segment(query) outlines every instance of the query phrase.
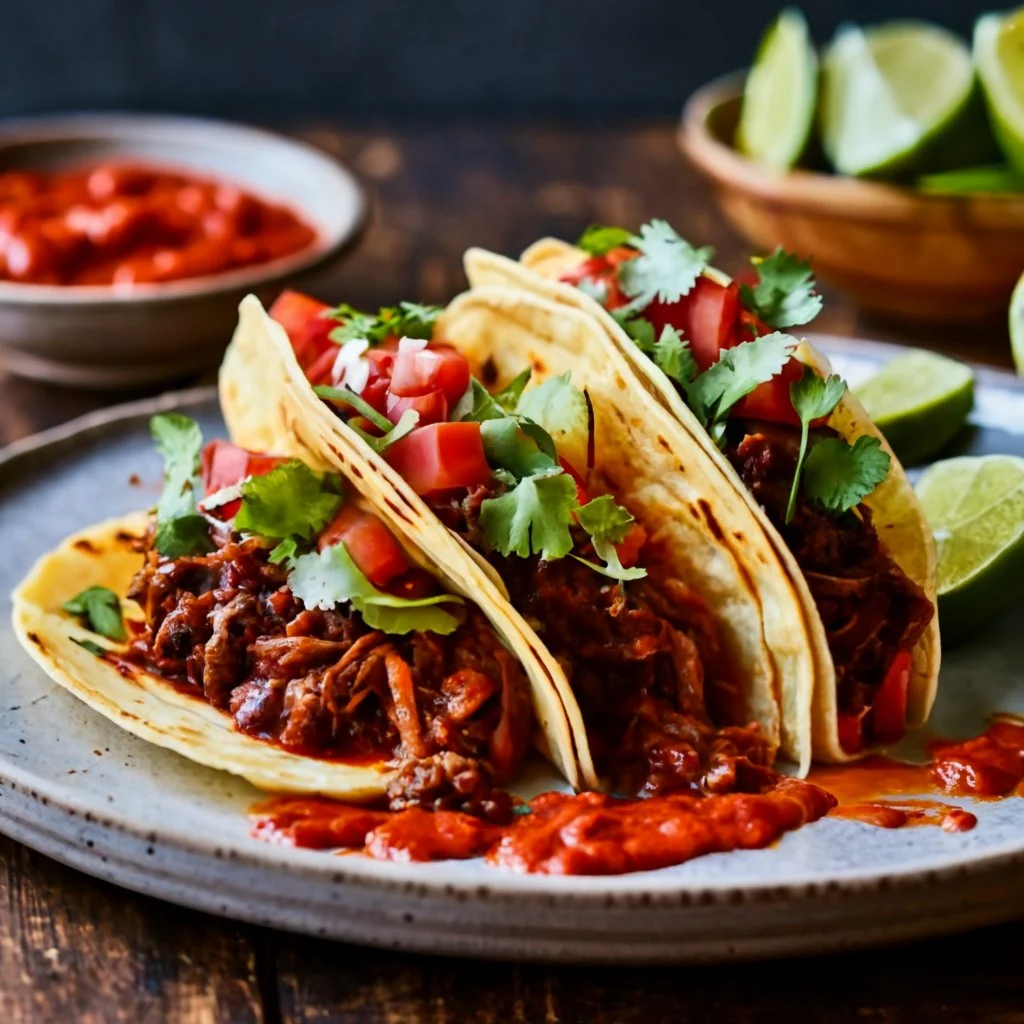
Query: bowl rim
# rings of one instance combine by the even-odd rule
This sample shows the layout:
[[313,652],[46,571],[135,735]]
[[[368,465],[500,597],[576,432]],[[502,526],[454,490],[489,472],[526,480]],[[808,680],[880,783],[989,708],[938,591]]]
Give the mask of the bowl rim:
[[[334,155],[306,140],[245,122],[187,115],[122,111],[84,111],[5,120],[0,125],[0,147],[72,137],[174,139],[184,133],[224,140],[226,134],[239,141],[285,148],[333,176],[335,188],[350,192],[354,209],[349,220],[331,235],[313,223],[317,238],[299,251],[263,263],[174,281],[134,285],[121,291],[109,285],[42,285],[0,280],[0,303],[7,306],[85,308],[169,303],[255,290],[289,276],[312,272],[356,243],[368,224],[370,205],[367,189],[354,170]],[[302,196],[284,201],[309,223],[310,204]]]
[[[685,102],[677,129],[677,141],[684,154],[695,167],[715,183],[758,197],[768,205],[797,205],[834,215],[839,211],[863,221],[892,224],[913,218],[917,223],[931,216],[947,224],[952,211],[967,210],[991,218],[991,229],[1000,229],[999,217],[1010,210],[1024,214],[1024,195],[987,193],[958,196],[930,194],[900,184],[851,178],[828,173],[797,168],[779,172],[761,167],[715,136],[708,126],[709,117],[718,108],[741,97],[748,69],[744,68],[719,76],[696,90]],[[1004,229],[1021,231],[1021,223],[1001,224]]]

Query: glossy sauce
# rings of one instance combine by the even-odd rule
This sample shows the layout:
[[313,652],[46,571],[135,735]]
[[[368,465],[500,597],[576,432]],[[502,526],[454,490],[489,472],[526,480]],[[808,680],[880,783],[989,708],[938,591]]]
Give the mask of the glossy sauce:
[[411,809],[395,812],[374,810],[324,798],[282,797],[259,804],[251,813],[254,836],[266,841],[314,849],[344,849],[360,851],[376,859],[409,862],[484,857],[492,865],[518,873],[606,875],[668,867],[708,853],[766,847],[788,832],[825,815],[835,801],[819,788],[799,780],[781,779],[774,789],[764,794],[733,794],[709,797],[675,794],[642,800],[624,800],[598,793],[566,794],[551,792],[536,796],[509,825],[495,826],[460,812]]
[[57,172],[11,170],[0,174],[0,278],[27,284],[112,286],[121,290],[140,284],[174,281],[268,262],[310,246],[316,240],[316,231],[285,207],[268,203],[233,185],[181,171],[135,163],[113,162]]

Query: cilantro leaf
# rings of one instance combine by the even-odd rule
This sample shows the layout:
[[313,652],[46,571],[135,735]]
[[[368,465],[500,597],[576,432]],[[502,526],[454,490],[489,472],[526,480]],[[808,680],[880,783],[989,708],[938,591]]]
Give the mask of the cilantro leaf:
[[609,540],[616,544],[624,540],[635,520],[628,510],[617,504],[612,496],[606,494],[593,499],[578,509],[577,517],[580,524],[594,540]]
[[599,304],[604,306],[608,298],[608,289],[607,285],[604,281],[591,277],[584,277],[576,282],[576,288],[593,299]]
[[528,367],[519,374],[503,389],[493,396],[493,400],[506,412],[514,412],[521,397],[532,376],[532,370]]
[[571,372],[567,370],[564,374],[552,377],[522,395],[517,407],[518,414],[531,421],[547,433],[553,442],[550,454],[555,458],[555,449],[573,465],[587,466],[587,451],[589,444],[589,413],[587,399],[583,392],[571,383]]
[[[234,528],[241,532],[281,541],[291,538],[308,541],[318,534],[333,518],[342,502],[338,478],[332,474],[320,475],[298,460],[290,460],[273,468],[269,473],[251,478],[242,484],[242,502],[234,520]],[[283,560],[291,549],[287,544],[283,552],[275,547],[276,560]]]
[[790,385],[790,394],[793,406],[801,421],[801,435],[800,446],[784,522],[791,522],[795,509],[799,483],[808,445],[810,423],[816,419],[829,415],[835,409],[848,388],[843,378],[833,374],[826,379],[819,376],[811,367],[805,366],[800,380]]
[[82,639],[74,637],[69,637],[72,641],[92,654],[102,658],[110,652],[105,648],[88,639]]
[[378,345],[391,336],[429,339],[432,335],[434,326],[442,311],[442,307],[401,301],[397,306],[381,307],[375,315],[358,310],[347,304],[341,304],[324,315],[341,322],[341,326],[331,331],[329,338],[340,344],[350,340],[365,339],[372,345]]
[[670,303],[676,302],[691,291],[702,271],[706,268],[714,252],[711,247],[695,248],[684,240],[664,220],[654,220],[641,227],[639,236],[633,236],[631,243],[641,254],[636,258],[622,263],[619,268],[619,281],[624,293],[631,298],[630,308],[634,311],[642,310],[654,300]]
[[436,606],[447,603],[462,603],[462,598],[452,594],[442,594],[424,598],[410,599],[384,593],[376,588],[357,566],[343,543],[337,543],[320,552],[311,552],[294,559],[288,581],[292,593],[308,608],[330,609],[348,602],[361,614],[368,625],[397,635],[415,631],[428,631],[443,634],[452,633],[459,626],[459,618]]
[[483,422],[488,420],[504,418],[507,414],[476,377],[472,377],[470,383],[470,387],[457,404],[452,414],[452,420],[464,421]]
[[620,325],[641,351],[649,355],[653,354],[656,342],[653,323],[641,316],[632,314],[627,306],[611,312],[612,316]]
[[119,598],[115,592],[106,587],[95,585],[86,588],[62,605],[63,610],[84,620],[86,626],[93,631],[116,641],[126,640],[126,633]]
[[543,451],[535,438],[528,436],[514,418],[509,417],[502,419],[485,420],[480,426],[485,456],[491,468],[507,470],[517,479],[554,469],[557,461],[551,455]]
[[480,526],[487,543],[504,556],[515,554],[524,558],[535,553],[547,560],[555,560],[568,554],[573,546],[570,528],[572,513],[577,506],[577,494],[575,482],[563,470],[556,473],[528,477],[520,481],[517,486],[502,496],[485,500],[481,505]]
[[208,523],[196,508],[196,496],[200,487],[199,469],[203,435],[195,421],[179,413],[166,413],[153,416],[150,421],[151,432],[157,448],[164,461],[164,485],[157,507],[154,546],[159,553],[170,558],[210,551],[213,547],[208,534]]
[[271,551],[268,556],[268,561],[274,564],[278,564],[289,561],[295,557],[298,551],[298,540],[293,536],[282,539]]
[[875,437],[862,435],[851,445],[839,438],[830,438],[817,443],[806,457],[803,474],[805,494],[822,507],[832,512],[844,512],[856,506],[886,479],[890,466],[890,455],[881,449],[881,442]]
[[632,234],[629,230],[617,227],[593,224],[586,228],[576,243],[578,247],[593,256],[603,256],[615,248],[631,244]]
[[781,328],[805,324],[814,319],[821,310],[823,304],[820,296],[814,293],[815,281],[809,263],[779,247],[768,258],[752,260],[758,274],[758,282],[753,288],[745,284],[741,285],[740,292],[743,302],[765,323],[772,327]]
[[602,565],[576,555],[571,556],[576,560],[602,575],[621,582],[633,581],[647,576],[647,570],[641,567],[626,568],[622,565],[614,544],[608,541],[594,541],[595,551],[606,563]]
[[723,351],[718,361],[697,377],[685,389],[689,406],[705,426],[710,428],[724,421],[730,409],[759,385],[768,381],[782,371],[797,344],[796,338],[776,332]]
[[678,330],[666,324],[659,339],[653,347],[653,361],[670,379],[684,387],[690,383],[697,374],[697,365],[689,345],[682,337]]
[[316,395],[330,402],[350,407],[380,430],[389,431],[394,424],[375,409],[363,398],[348,388],[339,388],[327,385],[320,385],[313,388]]

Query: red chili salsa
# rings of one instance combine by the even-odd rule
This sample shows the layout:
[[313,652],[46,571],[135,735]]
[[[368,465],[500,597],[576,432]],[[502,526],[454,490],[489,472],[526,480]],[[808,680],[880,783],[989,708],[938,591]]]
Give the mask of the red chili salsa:
[[263,200],[234,185],[181,170],[124,162],[112,162],[60,171],[10,170],[0,174],[0,279],[29,284],[130,287],[134,285],[181,280],[266,263],[309,247],[316,239],[316,231],[286,207]]

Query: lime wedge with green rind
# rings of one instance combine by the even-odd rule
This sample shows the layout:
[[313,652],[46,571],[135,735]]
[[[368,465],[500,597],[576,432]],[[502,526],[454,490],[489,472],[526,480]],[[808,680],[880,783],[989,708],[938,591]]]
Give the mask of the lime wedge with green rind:
[[1023,273],[1015,288],[1011,298],[1009,317],[1009,329],[1011,344],[1011,348],[1018,375],[1024,377],[1024,275]]
[[746,82],[740,119],[736,137],[737,148],[760,165],[775,170],[785,170],[796,165],[807,148],[813,127],[818,88],[818,60],[803,13],[794,8],[786,8],[779,14],[762,39]]
[[1006,454],[977,457],[960,457],[937,463],[924,473],[915,489],[936,539],[939,622],[945,640],[965,637],[1007,608],[1024,599],[1024,459]]
[[876,425],[880,428],[901,462],[911,465],[921,462],[941,451],[962,429],[974,403],[974,374],[969,366],[932,352],[915,349],[897,357],[885,365],[872,377],[855,389],[855,393]]
[[1024,176],[1005,163],[978,167],[966,167],[919,176],[915,182],[915,186],[922,191],[936,195],[958,195],[1024,193]]
[[[823,60],[819,121],[824,150],[837,171],[852,176],[894,177],[911,171],[982,162],[988,158],[984,120],[978,133],[978,99],[971,55],[962,41],[942,28],[921,22],[894,22],[867,29],[845,24],[839,29]],[[984,154],[975,159],[970,152],[976,149]]]
[[1009,15],[991,14],[982,17],[976,22],[973,41],[973,55],[987,103],[993,132],[1006,158],[1019,172],[1024,173],[1024,8]]

